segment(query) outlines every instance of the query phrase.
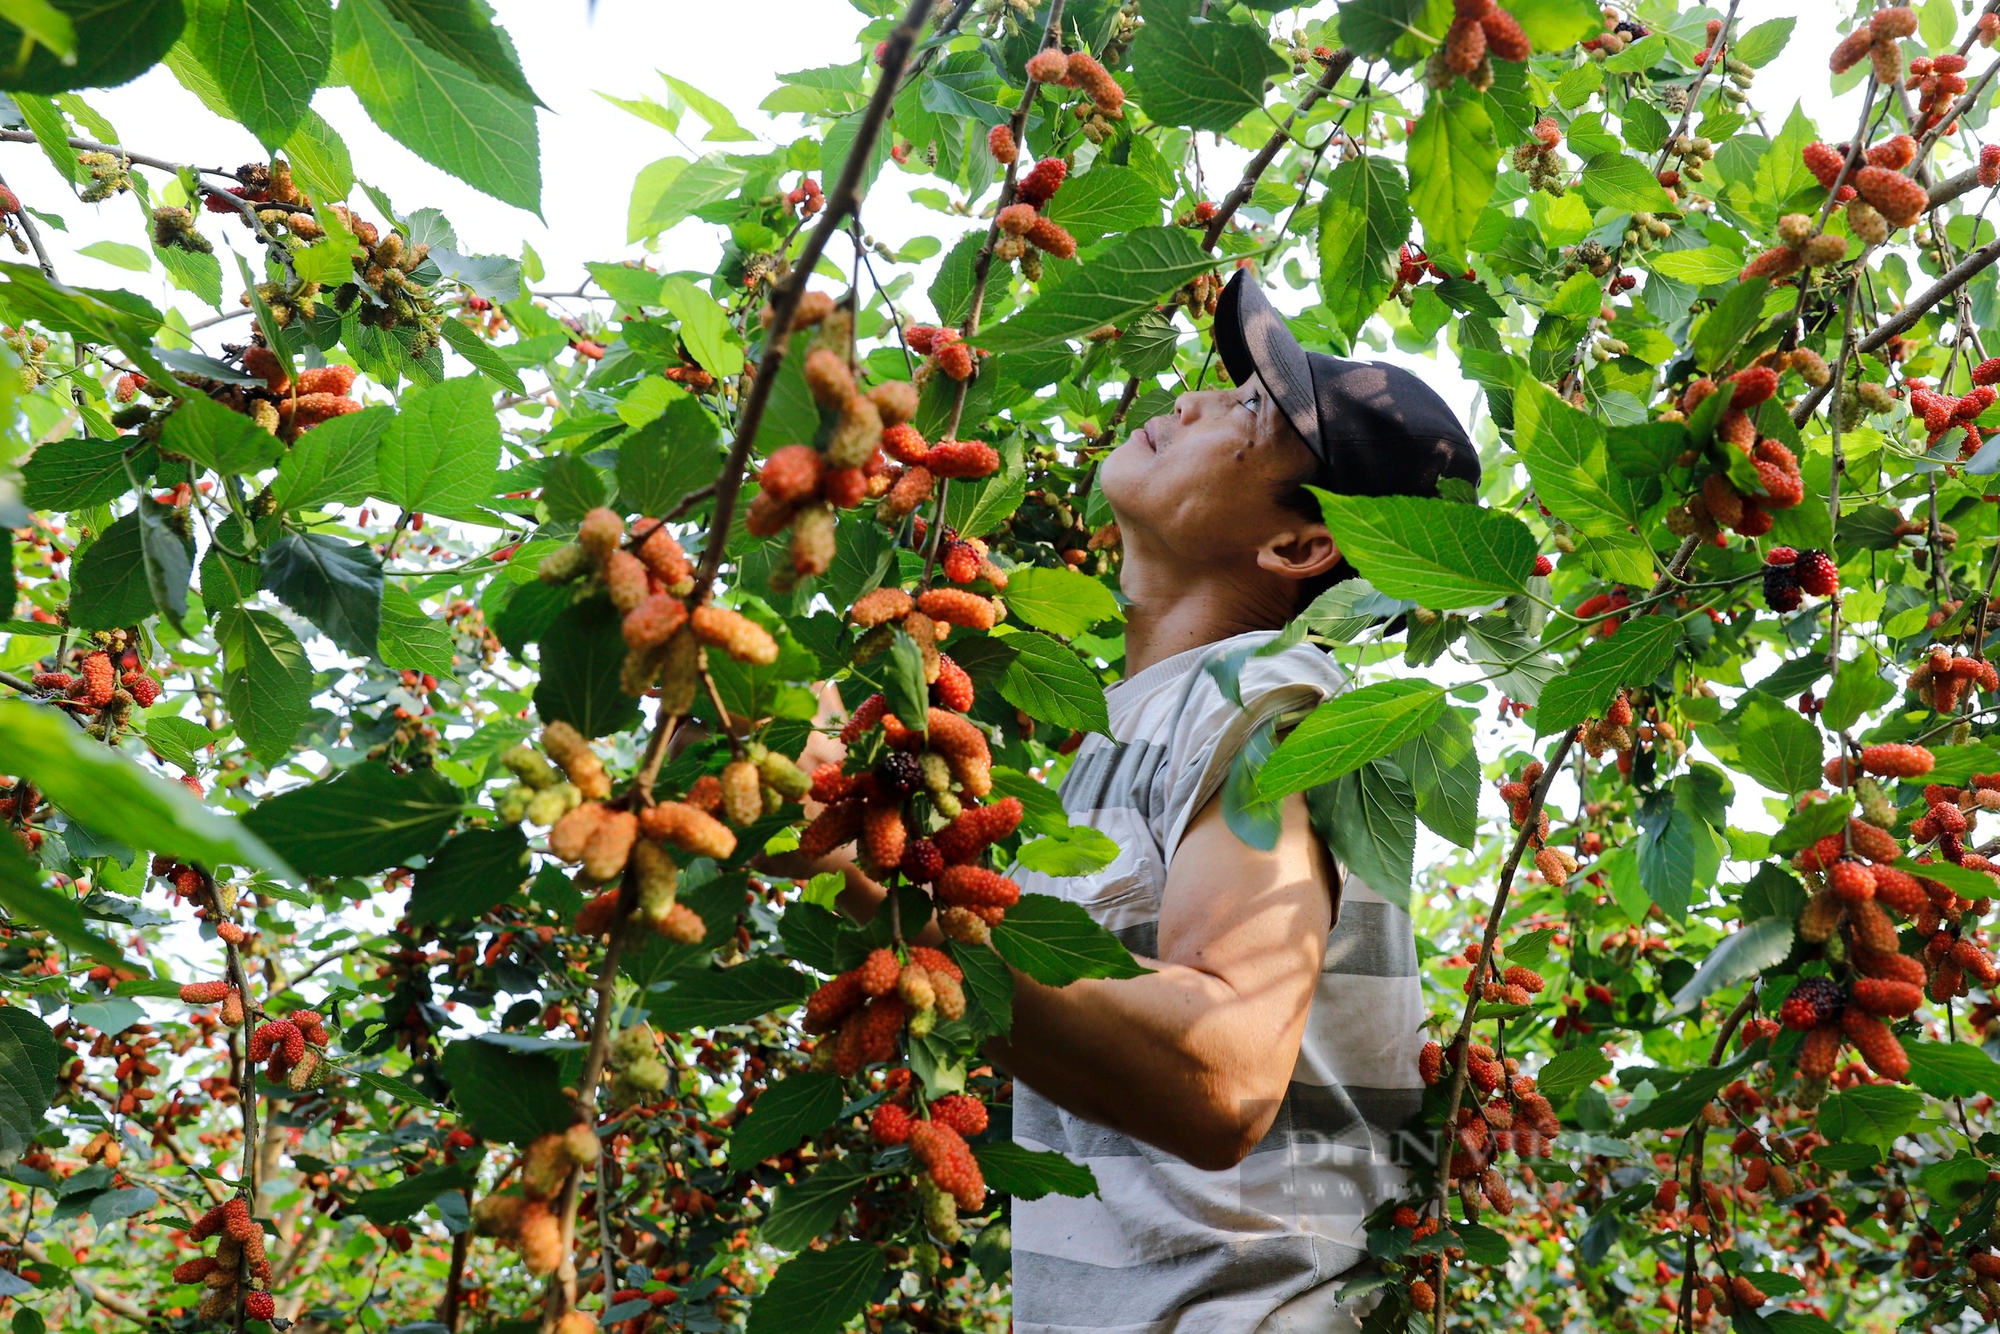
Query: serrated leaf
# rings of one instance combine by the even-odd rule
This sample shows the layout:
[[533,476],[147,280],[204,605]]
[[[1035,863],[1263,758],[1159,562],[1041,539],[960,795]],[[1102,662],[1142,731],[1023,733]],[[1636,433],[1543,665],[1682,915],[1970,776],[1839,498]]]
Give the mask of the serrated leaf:
[[[29,861],[10,838],[0,850],[0,908],[4,908],[9,923],[44,930],[69,949],[117,967],[126,961],[120,948],[88,927],[78,899],[69,893],[44,885],[42,869]],[[7,1107],[0,1101],[0,1144],[11,1138],[11,1128],[6,1125]],[[0,1007],[0,1015],[13,1011],[11,1007]],[[0,1063],[0,1076],[5,1074],[5,1065]]]
[[1332,325],[1346,334],[1350,343],[1388,295],[1396,279],[1398,250],[1409,238],[1412,215],[1402,172],[1383,155],[1365,154],[1337,166],[1329,178],[1318,209],[1320,274],[1319,291]]
[[1404,773],[1389,759],[1376,759],[1358,770],[1309,790],[1306,795],[1314,826],[1339,864],[1395,905],[1409,912],[1416,836],[1415,799]]
[[[871,1242],[844,1241],[822,1251],[804,1251],[779,1267],[768,1285],[751,1306],[747,1326],[748,1334],[836,1334],[864,1309],[879,1283],[884,1264],[883,1252]],[[766,1223],[765,1232],[768,1239],[772,1224]]]
[[1923,1111],[1923,1099],[1916,1090],[1892,1085],[1865,1085],[1830,1093],[1817,1112],[1817,1129],[1831,1141],[1870,1144],[1886,1150],[1914,1124]]
[[1962,1042],[1919,1040],[1904,1043],[1910,1062],[1909,1081],[1925,1092],[1939,1098],[1960,1098],[1981,1095],[2000,1097],[2000,1064],[1978,1046]]
[[169,509],[143,494],[135,511],[118,519],[85,551],[72,572],[70,623],[83,628],[109,629],[143,620],[157,610],[177,626],[184,614],[192,569],[192,543],[167,526]]
[[1006,635],[1003,642],[1016,653],[999,677],[998,692],[1005,699],[1033,717],[1056,726],[1084,732],[1109,733],[1110,727],[1101,681],[1073,650],[1038,632],[1023,632]]
[[496,1043],[474,1039],[450,1042],[439,1061],[442,1073],[450,1084],[452,1101],[485,1139],[523,1147],[542,1135],[566,1130],[576,1118],[573,1104],[563,1093],[559,1063],[549,1054],[514,1050]]
[[[818,1169],[802,1179],[778,1186],[762,1228],[763,1241],[781,1250],[804,1252],[811,1242],[832,1225],[870,1174],[862,1158],[854,1156],[823,1162]],[[866,1243],[847,1243],[865,1248],[879,1258],[880,1251]],[[775,1330],[790,1334],[790,1325],[774,1326]]]
[[1737,737],[1739,763],[1750,776],[1775,791],[1795,795],[1822,784],[1823,745],[1819,729],[1795,711],[1760,693],[1752,696],[1739,722]]
[[407,393],[380,439],[376,493],[410,511],[480,522],[492,521],[479,507],[491,494],[500,461],[501,435],[490,391],[478,377],[463,377]]
[[1447,707],[1431,727],[1408,740],[1394,755],[1398,766],[1409,779],[1415,796],[1417,816],[1427,828],[1458,845],[1470,849],[1477,837],[1479,793],[1482,785],[1479,761],[1473,738],[1473,711]]
[[1151,971],[1140,966],[1116,936],[1092,919],[1081,905],[1051,896],[1031,893],[1023,895],[993,932],[993,946],[1007,963],[1045,985],[1059,987],[1083,978],[1126,978],[1139,976]]
[[530,861],[526,838],[517,825],[488,829],[469,829],[447,840],[416,874],[407,913],[413,921],[424,923],[474,922],[490,910],[512,899],[526,882]]
[[995,353],[1044,348],[1077,339],[1104,325],[1120,325],[1153,308],[1157,301],[1193,277],[1214,267],[1217,261],[1203,250],[1190,228],[1150,227],[1135,230],[1117,239],[1060,281],[1044,283],[1038,296],[1019,313],[979,335],[977,345]]
[[750,1170],[766,1159],[796,1147],[801,1141],[831,1126],[845,1101],[841,1078],[831,1073],[799,1072],[778,1081],[765,1090],[729,1138],[728,1155],[731,1166],[740,1171]]
[[16,1155],[26,1150],[36,1135],[46,1127],[45,1115],[59,1089],[58,1077],[64,1055],[47,1023],[19,1005],[0,1006],[0,1152]]
[[1008,1140],[974,1146],[974,1154],[990,1189],[1023,1200],[1039,1200],[1051,1194],[1080,1198],[1098,1195],[1098,1184],[1091,1168],[1058,1152],[1032,1150]]
[[0,67],[0,86],[14,93],[52,94],[74,89],[118,86],[134,79],[159,62],[181,33],[186,17],[180,0],[66,0],[57,7],[82,34],[69,58],[26,36],[18,22],[19,12],[0,19],[0,52],[6,56]]
[[1004,595],[1011,616],[1033,626],[1064,637],[1082,634],[1104,621],[1123,619],[1115,595],[1101,581],[1066,567],[1021,567],[1010,572]]
[[1501,512],[1446,500],[1403,496],[1340,496],[1312,488],[1318,496],[1327,526],[1343,555],[1382,593],[1439,609],[1481,605],[1524,592],[1537,554],[1535,537],[1519,520]]
[[429,48],[380,0],[346,0],[335,13],[335,67],[373,121],[387,134],[433,164],[495,198],[539,214],[541,183],[538,133],[533,105],[480,79],[456,61]]
[[1261,25],[1242,24],[1208,11],[1198,0],[1152,0],[1144,29],[1132,47],[1133,74],[1148,116],[1157,123],[1223,132],[1263,105],[1267,83],[1287,73],[1286,65],[1274,52]]
[[328,780],[266,798],[243,819],[247,827],[287,859],[300,873],[311,876],[361,876],[402,864],[434,851],[464,811],[464,793],[435,769],[396,774],[380,763],[364,761]]
[[343,1211],[359,1214],[377,1227],[385,1227],[408,1220],[419,1214],[439,1196],[451,1192],[470,1192],[476,1183],[472,1174],[464,1165],[432,1167],[406,1176],[402,1181],[357,1193]]
[[1789,953],[1793,942],[1793,924],[1789,918],[1765,917],[1741,925],[1722,939],[1702,961],[1694,975],[1673,997],[1673,1014],[1685,1014],[1713,991],[1748,978],[1784,960]]
[[571,723],[586,737],[604,736],[634,726],[642,717],[637,700],[622,690],[619,677],[627,650],[622,633],[622,617],[606,598],[598,597],[563,608],[541,640],[541,678],[534,692],[535,708],[545,722],[560,720]]
[[1266,798],[1277,798],[1331,781],[1393,751],[1435,724],[1446,706],[1443,688],[1424,681],[1390,680],[1348,691],[1324,702],[1286,737],[1257,775],[1257,788]]
[[192,51],[208,66],[234,116],[270,151],[284,144],[303,118],[314,91],[325,79],[332,53],[333,10],[329,0],[191,0],[187,34]]
[[1159,224],[1163,205],[1158,190],[1138,172],[1099,160],[1088,173],[1068,178],[1048,206],[1046,215],[1070,232],[1080,245],[1088,246],[1107,235],[1122,233]]
[[277,509],[285,511],[317,507],[331,503],[359,504],[375,486],[378,474],[377,456],[383,436],[396,416],[392,408],[376,406],[327,421],[302,434],[281,459],[273,489]]
[[376,653],[384,585],[381,559],[370,545],[343,541],[325,534],[286,532],[262,552],[263,587],[310,621],[340,648],[359,657],[373,657]]
[[1643,617],[1624,623],[1612,637],[1598,639],[1585,646],[1569,670],[1560,675],[1544,689],[1533,717],[1537,735],[1548,735],[1605,713],[1620,689],[1650,682],[1666,669],[1682,641],[1679,624],[1667,617]]
[[484,7],[467,0],[383,0],[386,9],[409,28],[414,36],[431,49],[447,57],[483,81],[533,106],[545,106],[525,79],[517,55],[507,35],[491,21]]
[[1453,93],[1434,95],[1410,135],[1407,153],[1411,205],[1424,230],[1425,250],[1442,269],[1463,269],[1472,230],[1493,191],[1498,168],[1498,147],[1484,99]]
[[807,975],[775,958],[760,957],[731,968],[677,977],[665,994],[657,993],[648,1001],[652,1022],[670,1030],[741,1023],[799,1003],[812,993],[815,985]]
[[1558,1054],[1535,1073],[1537,1089],[1559,1108],[1568,1098],[1611,1070],[1611,1062],[1595,1047],[1586,1045]]

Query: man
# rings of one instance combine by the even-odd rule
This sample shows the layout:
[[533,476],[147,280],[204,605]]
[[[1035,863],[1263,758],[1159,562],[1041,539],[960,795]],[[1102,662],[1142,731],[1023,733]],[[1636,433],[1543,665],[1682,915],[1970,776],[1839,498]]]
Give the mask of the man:
[[1441,476],[1477,482],[1477,454],[1445,403],[1411,374],[1305,352],[1244,270],[1224,290],[1213,326],[1216,348],[1236,388],[1183,394],[1172,412],[1142,425],[1104,462],[1100,481],[1123,534],[1127,678],[1106,692],[1113,736],[1085,739],[1060,788],[1068,818],[1109,834],[1121,853],[1101,872],[1063,879],[1015,869],[1023,889],[1077,901],[1154,970],[1142,977],[1048,988],[1018,974],[1012,1037],[990,1054],[1015,1077],[1014,1139],[1029,1148],[1058,1150],[1094,1169],[1099,1195],[1013,1203],[1014,1328],[1022,1334],[1319,1334],[1358,1327],[1338,1298],[1343,1276],[1364,1258],[1362,1216],[1401,1189],[1390,1138],[1419,1108],[1422,1006],[1410,919],[1332,863],[1298,794],[1284,801],[1281,834],[1270,852],[1247,846],[1224,823],[1219,792],[1237,752],[1265,720],[1310,708],[1344,686],[1327,655],[1306,644],[1242,662],[1239,707],[1226,700],[1206,664],[1269,639],[1346,568],[1305,483],[1342,493],[1434,495]]

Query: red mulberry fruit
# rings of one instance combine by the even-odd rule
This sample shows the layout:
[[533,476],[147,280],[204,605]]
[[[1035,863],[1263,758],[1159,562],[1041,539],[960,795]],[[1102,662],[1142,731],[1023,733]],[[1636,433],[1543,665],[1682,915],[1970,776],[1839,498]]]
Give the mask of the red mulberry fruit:
[[815,1034],[831,1032],[867,998],[858,970],[850,970],[821,985],[806,1002],[803,1021],[806,1032]]
[[1425,1084],[1436,1084],[1441,1077],[1443,1064],[1443,1051],[1441,1045],[1434,1041],[1427,1041],[1419,1053],[1419,1072]]
[[1923,186],[1911,178],[1886,168],[1870,166],[1863,168],[1855,174],[1854,183],[1861,196],[1880,213],[1892,228],[1908,226],[1916,222],[1928,206],[1928,194]]
[[1018,158],[1018,149],[1009,125],[1002,123],[992,127],[988,136],[988,148],[995,159],[1004,165],[1012,165]]
[[947,655],[941,655],[938,680],[933,685],[934,698],[942,707],[961,713],[967,712],[973,707],[975,692],[970,676]]
[[1008,908],[1019,901],[1020,887],[1012,880],[986,868],[972,865],[955,865],[945,867],[935,882],[938,898],[951,906]]
[[202,1005],[212,1004],[223,1000],[231,988],[229,982],[218,980],[185,984],[180,987],[180,998],[183,1003]]
[[1487,56],[1487,40],[1484,28],[1478,20],[1456,19],[1448,30],[1443,48],[1447,67],[1453,74],[1466,75],[1474,71]]
[[952,343],[938,350],[936,354],[938,365],[953,380],[963,381],[970,378],[973,370],[973,359],[971,349],[962,343]]
[[1479,21],[1484,33],[1488,49],[1492,55],[1500,59],[1516,63],[1527,60],[1532,53],[1531,42],[1515,16],[1505,9],[1493,6]]
[[977,1097],[962,1093],[949,1095],[931,1104],[930,1115],[935,1122],[949,1127],[968,1139],[983,1133],[989,1124],[988,1109]]
[[1037,248],[1059,259],[1069,259],[1075,257],[1077,245],[1070,233],[1060,225],[1047,217],[1037,217],[1028,230],[1025,238]]
[[934,882],[945,866],[944,858],[934,843],[925,838],[907,842],[900,867],[901,873],[914,883],[927,884]]
[[1909,1059],[1901,1043],[1880,1019],[1858,1008],[1851,1007],[1842,1015],[1842,1027],[1848,1039],[1859,1051],[1870,1069],[1883,1078],[1900,1081],[1908,1075]]
[[771,665],[778,657],[778,646],[768,631],[739,613],[704,603],[695,609],[691,618],[695,635],[705,643],[721,648],[736,660],[757,665]]
[[244,1310],[246,1318],[263,1321],[270,1321],[275,1315],[275,1300],[271,1293],[263,1291],[251,1291],[244,1295]]
[[954,1197],[963,1211],[972,1211],[984,1206],[985,1185],[976,1160],[958,1132],[949,1126],[925,1120],[911,1127],[910,1146],[915,1156],[923,1162],[936,1186]]
[[1862,977],[1853,982],[1853,1001],[1856,1006],[1872,1015],[1901,1018],[1913,1013],[1922,1004],[1922,991],[1919,985],[1888,978]]
[[1000,457],[994,449],[979,440],[949,440],[940,442],[929,450],[923,465],[933,476],[958,479],[976,479],[995,473],[1000,468]]
[[110,656],[106,652],[98,651],[86,655],[81,664],[81,679],[82,689],[80,697],[83,702],[95,706],[101,706],[110,702],[117,688],[116,672]]
[[1824,189],[1831,189],[1838,178],[1845,161],[1845,154],[1821,142],[1813,142],[1802,148],[1802,161]]
[[1883,777],[1914,778],[1930,772],[1935,762],[1932,752],[1920,745],[1893,743],[1865,747],[1861,752],[1860,761],[1863,771]]
[[1063,183],[1067,172],[1066,164],[1061,158],[1046,157],[1039,160],[1026,176],[1017,183],[1016,198],[1039,208],[1055,195]]
[[1782,1005],[1780,1018],[1786,1027],[1800,1031],[1808,1031],[1828,1025],[1839,1019],[1844,1011],[1846,999],[1839,986],[1825,977],[1807,978],[1794,988]]
[[1909,134],[1899,134],[1867,149],[1865,156],[1869,165],[1900,172],[1916,158],[1917,142]]
[[870,1134],[876,1143],[885,1147],[891,1147],[907,1144],[914,1122],[907,1109],[896,1103],[883,1103],[877,1107],[870,1120]]
[[1786,613],[1797,610],[1802,603],[1803,597],[1791,566],[1766,565],[1763,570],[1763,593],[1768,606],[1775,612]]
[[934,620],[976,630],[990,630],[998,618],[993,600],[965,590],[948,588],[926,590],[917,599],[917,609]]
[[1835,863],[1828,873],[1828,882],[1836,895],[1846,902],[1858,902],[1874,899],[1876,891],[1876,879],[1872,869],[1858,860],[1843,860]]
[[125,688],[140,708],[150,707],[158,699],[161,692],[160,682],[141,672],[128,672],[123,674],[121,682]]
[[1803,553],[1794,569],[1795,576],[1802,590],[1808,594],[1819,597],[1833,596],[1837,591],[1839,582],[1838,568],[1826,551],[1810,550]]
[[808,445],[787,445],[775,451],[765,461],[759,473],[759,482],[764,492],[783,502],[798,502],[810,499],[818,494],[824,467],[822,456]]
[[622,621],[623,637],[630,648],[640,650],[655,648],[667,642],[690,619],[687,609],[680,599],[668,593],[661,592],[647,595]]

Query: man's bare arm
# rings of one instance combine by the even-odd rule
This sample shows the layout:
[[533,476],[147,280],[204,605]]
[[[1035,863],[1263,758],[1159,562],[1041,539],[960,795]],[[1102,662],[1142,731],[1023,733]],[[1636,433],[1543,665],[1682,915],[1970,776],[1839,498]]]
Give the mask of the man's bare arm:
[[1279,844],[1269,853],[1245,845],[1224,823],[1218,796],[1193,821],[1172,861],[1162,904],[1158,961],[1145,961],[1157,971],[1133,980],[1087,980],[1054,990],[1017,973],[1011,1037],[987,1048],[996,1061],[1059,1106],[1168,1151],[1201,1168],[1221,1169],[1241,1161],[1268,1130],[1289,1084],[1323,958],[1332,912],[1332,867],[1310,828],[1303,796],[1287,798]]

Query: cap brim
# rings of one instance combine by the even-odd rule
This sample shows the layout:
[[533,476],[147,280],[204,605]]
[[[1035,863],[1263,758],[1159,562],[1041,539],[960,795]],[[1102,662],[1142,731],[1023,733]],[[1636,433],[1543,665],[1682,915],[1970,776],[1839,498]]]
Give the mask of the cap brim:
[[1251,278],[1249,270],[1239,269],[1225,286],[1219,298],[1212,328],[1213,342],[1233,383],[1240,385],[1256,374],[1316,457],[1325,458],[1319,426],[1319,415],[1309,357],[1280,315]]

